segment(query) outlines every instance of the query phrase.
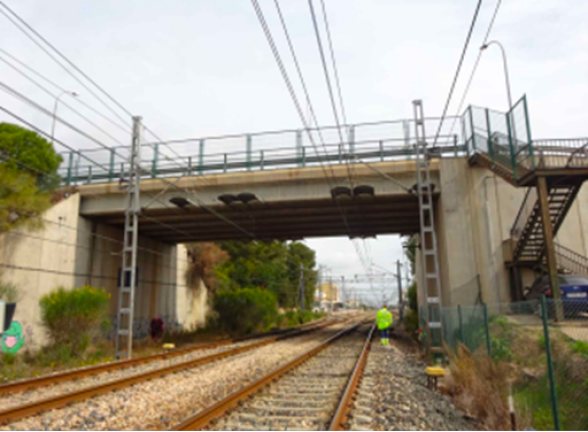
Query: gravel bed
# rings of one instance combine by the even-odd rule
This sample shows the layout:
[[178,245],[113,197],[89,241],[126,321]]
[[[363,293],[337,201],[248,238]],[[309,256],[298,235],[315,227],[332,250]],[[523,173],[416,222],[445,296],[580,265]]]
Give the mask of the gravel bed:
[[60,394],[67,393],[102,384],[165,367],[200,358],[239,347],[253,344],[259,342],[261,339],[249,340],[233,344],[195,351],[179,356],[137,365],[132,367],[102,372],[85,377],[56,383],[56,384],[32,389],[19,392],[8,393],[0,396],[0,411],[16,406],[56,396]]
[[246,385],[305,351],[317,345],[323,340],[347,325],[336,324],[327,328],[305,335],[288,339],[212,363],[141,383],[59,409],[50,411],[12,423],[0,427],[0,430],[157,430],[168,429]]
[[297,368],[285,375],[245,402],[238,408],[233,410],[210,426],[211,430],[245,430],[249,431],[264,430],[326,430],[336,409],[350,374],[364,345],[367,333],[365,325],[362,331],[356,331],[335,342]]
[[416,360],[414,356],[403,352],[395,345],[381,346],[377,334],[370,351],[363,378],[358,389],[354,406],[350,414],[349,430],[478,430],[477,424],[455,408],[450,399],[446,396],[428,389],[424,363]]

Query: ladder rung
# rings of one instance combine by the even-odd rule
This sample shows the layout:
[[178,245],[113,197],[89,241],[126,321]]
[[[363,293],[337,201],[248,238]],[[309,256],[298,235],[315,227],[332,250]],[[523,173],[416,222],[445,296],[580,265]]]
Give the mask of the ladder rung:
[[129,314],[131,313],[131,309],[129,308],[122,308],[119,310],[119,314]]
[[429,256],[435,255],[435,250],[431,250],[433,249],[429,250],[425,250],[424,253],[426,255],[431,255]]
[[122,287],[120,290],[121,292],[126,294],[130,294],[132,290],[130,287]]
[[439,297],[427,297],[427,302],[433,304],[438,304],[440,301]]
[[130,334],[129,330],[124,329],[120,329],[119,331],[118,329],[118,335],[123,336],[128,336]]
[[423,231],[426,232],[433,232],[433,227],[423,227]]
[[429,328],[438,329],[436,328],[441,328],[441,323],[439,322],[433,321],[428,323]]
[[437,278],[437,274],[435,273],[427,273],[426,276],[426,278],[431,279],[435,279]]

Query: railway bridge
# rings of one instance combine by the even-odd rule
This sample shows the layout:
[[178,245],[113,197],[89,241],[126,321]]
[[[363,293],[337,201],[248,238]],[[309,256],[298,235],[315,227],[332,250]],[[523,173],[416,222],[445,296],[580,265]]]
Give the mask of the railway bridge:
[[[205,293],[192,291],[183,286],[186,253],[183,243],[242,239],[281,240],[341,236],[364,239],[386,234],[419,235],[419,202],[415,192],[417,160],[414,150],[413,119],[345,126],[343,131],[333,128],[271,132],[141,144],[139,275],[135,307],[139,321],[150,316],[168,316],[180,325],[189,326],[204,320]],[[523,290],[542,269],[567,269],[576,273],[588,273],[588,191],[582,186],[588,175],[588,139],[532,139],[526,100],[524,96],[508,114],[472,106],[460,117],[447,119],[438,136],[426,136],[438,248],[442,305],[467,305],[482,300],[495,304],[522,299]],[[56,222],[46,225],[49,234],[78,246],[61,251],[59,244],[17,241],[9,235],[2,238],[4,259],[18,264],[26,261],[45,260],[45,266],[55,267],[56,274],[39,279],[40,291],[54,287],[56,283],[75,285],[93,282],[116,294],[126,208],[127,146],[105,150],[88,150],[64,155],[61,174],[71,195],[52,209],[47,217]],[[437,131],[440,119],[425,118],[426,131]],[[424,287],[423,261],[417,260],[417,276]],[[13,269],[15,278],[27,278]],[[9,241],[17,245],[8,252]],[[31,320],[36,310],[31,303]]]

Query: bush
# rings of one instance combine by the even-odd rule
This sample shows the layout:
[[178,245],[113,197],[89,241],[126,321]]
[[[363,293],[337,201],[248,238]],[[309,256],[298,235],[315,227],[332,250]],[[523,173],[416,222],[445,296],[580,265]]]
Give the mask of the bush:
[[418,311],[417,287],[417,286],[415,281],[414,283],[410,285],[407,292],[409,304],[409,308],[414,311]]
[[92,339],[109,325],[107,317],[109,300],[110,296],[105,290],[85,286],[79,289],[67,290],[61,287],[42,297],[39,302],[41,310],[41,321],[47,330],[49,338],[54,346],[60,347],[60,357],[67,356],[62,352],[67,346],[71,351],[71,355],[79,355],[84,353]]
[[275,323],[277,316],[277,299],[273,293],[259,288],[241,288],[234,290],[222,290],[215,295],[213,301],[213,308],[217,315],[217,321],[219,328],[232,334],[247,334],[257,331],[262,331],[268,329]]
[[20,290],[15,284],[11,283],[4,282],[0,280],[0,300],[3,300],[8,303],[18,302],[20,298]]

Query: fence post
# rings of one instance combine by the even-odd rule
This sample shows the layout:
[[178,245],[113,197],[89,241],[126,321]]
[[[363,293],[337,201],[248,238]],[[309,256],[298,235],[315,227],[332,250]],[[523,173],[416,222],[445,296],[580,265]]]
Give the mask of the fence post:
[[518,179],[518,172],[516,164],[516,157],[514,145],[513,140],[513,136],[512,129],[513,125],[511,124],[510,115],[506,114],[507,127],[510,151],[512,170],[513,168],[514,180],[517,181]]
[[458,310],[459,330],[459,334],[461,343],[465,345],[465,340],[463,330],[463,322],[461,305],[458,305]]
[[558,407],[556,390],[554,374],[551,354],[548,324],[548,317],[545,297],[544,294],[541,298],[541,313],[542,317],[544,334],[546,355],[550,388],[550,393],[552,408],[552,413],[555,430],[560,430],[560,426],[558,412]]
[[485,115],[487,131],[488,136],[487,139],[488,152],[491,158],[493,167],[494,167],[494,150],[492,144],[491,131],[491,127],[488,108],[486,108],[485,111]]
[[489,329],[488,310],[487,304],[485,301],[483,304],[484,323],[485,327],[486,339],[487,351],[489,356],[491,356],[491,350],[490,333]]

